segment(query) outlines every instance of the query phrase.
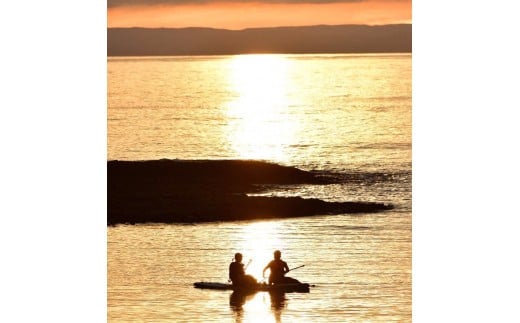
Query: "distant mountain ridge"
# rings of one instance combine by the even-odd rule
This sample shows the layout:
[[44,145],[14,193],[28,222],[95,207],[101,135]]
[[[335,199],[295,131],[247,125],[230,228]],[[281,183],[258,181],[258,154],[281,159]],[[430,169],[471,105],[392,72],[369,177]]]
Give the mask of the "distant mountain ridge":
[[179,55],[217,55],[259,53],[285,53],[289,54],[312,53],[381,53],[412,52],[412,24],[396,24],[391,25],[370,26],[366,25],[340,25],[332,26],[326,25],[294,27],[253,28],[241,30],[231,30],[193,27],[189,28],[107,28],[107,56],[156,56]]

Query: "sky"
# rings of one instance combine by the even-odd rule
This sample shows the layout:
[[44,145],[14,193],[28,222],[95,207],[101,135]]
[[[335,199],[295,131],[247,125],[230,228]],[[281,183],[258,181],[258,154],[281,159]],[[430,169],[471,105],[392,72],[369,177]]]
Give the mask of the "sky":
[[358,24],[379,25],[412,22],[412,0],[243,0],[107,0],[107,21],[108,27],[139,27],[158,28],[207,27],[239,30],[244,28],[290,26]]
[[[515,1],[492,2],[463,0],[459,1],[415,1],[413,7],[413,315],[414,321],[485,322],[511,322],[517,317],[520,263],[517,256],[520,243],[518,210],[519,156],[517,150],[519,133],[518,116],[519,99],[516,79],[520,73],[520,47],[512,41],[520,27]],[[0,100],[0,119],[3,154],[0,185],[4,190],[0,211],[3,216],[0,237],[3,263],[17,266],[2,266],[2,286],[0,297],[6,304],[0,312],[0,322],[23,321],[68,322],[80,313],[84,322],[106,321],[106,185],[102,185],[106,179],[106,54],[105,3],[97,1],[33,1],[4,1],[0,26],[3,47],[13,49],[2,51],[0,82],[6,86]]]

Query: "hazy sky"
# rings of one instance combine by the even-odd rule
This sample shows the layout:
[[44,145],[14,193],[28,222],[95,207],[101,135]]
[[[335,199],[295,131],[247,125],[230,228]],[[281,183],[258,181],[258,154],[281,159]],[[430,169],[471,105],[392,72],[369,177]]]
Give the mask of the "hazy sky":
[[208,27],[234,29],[254,27],[295,26],[325,24],[333,25],[342,24],[365,24],[374,25],[400,23],[411,23],[411,0],[255,0],[117,0],[108,0],[108,27]]

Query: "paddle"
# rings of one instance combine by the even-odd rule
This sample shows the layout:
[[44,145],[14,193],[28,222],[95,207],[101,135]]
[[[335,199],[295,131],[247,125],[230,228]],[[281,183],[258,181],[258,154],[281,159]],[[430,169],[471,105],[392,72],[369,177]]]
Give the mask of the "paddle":
[[287,273],[291,271],[296,270],[296,269],[304,267],[306,265],[303,265],[290,269],[286,272],[284,273]]
[[288,270],[286,273],[297,269],[305,266],[306,265],[302,265],[297,267],[296,267]]
[[[296,269],[304,267],[306,265],[300,265],[302,266],[295,267],[291,269],[289,269],[286,273],[285,271],[284,275],[291,271],[296,270]],[[296,282],[301,283],[297,280],[292,278],[285,277],[285,279],[290,279],[295,281]],[[265,278],[263,275],[262,281],[266,280],[265,279]]]

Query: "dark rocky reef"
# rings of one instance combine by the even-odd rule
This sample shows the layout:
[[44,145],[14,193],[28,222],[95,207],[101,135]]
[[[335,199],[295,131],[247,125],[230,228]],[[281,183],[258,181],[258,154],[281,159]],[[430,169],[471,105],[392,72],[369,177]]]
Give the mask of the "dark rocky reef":
[[320,177],[313,173],[300,170],[296,168],[258,161],[224,160],[154,160],[150,161],[109,161],[107,171],[108,181],[108,208],[107,223],[111,225],[122,223],[186,223],[295,217],[329,214],[362,213],[383,211],[393,207],[388,205],[379,203],[349,202],[327,202],[316,199],[305,199],[298,197],[277,197],[247,196],[246,193],[257,192],[269,185],[312,184],[321,185],[331,183],[331,179]]

